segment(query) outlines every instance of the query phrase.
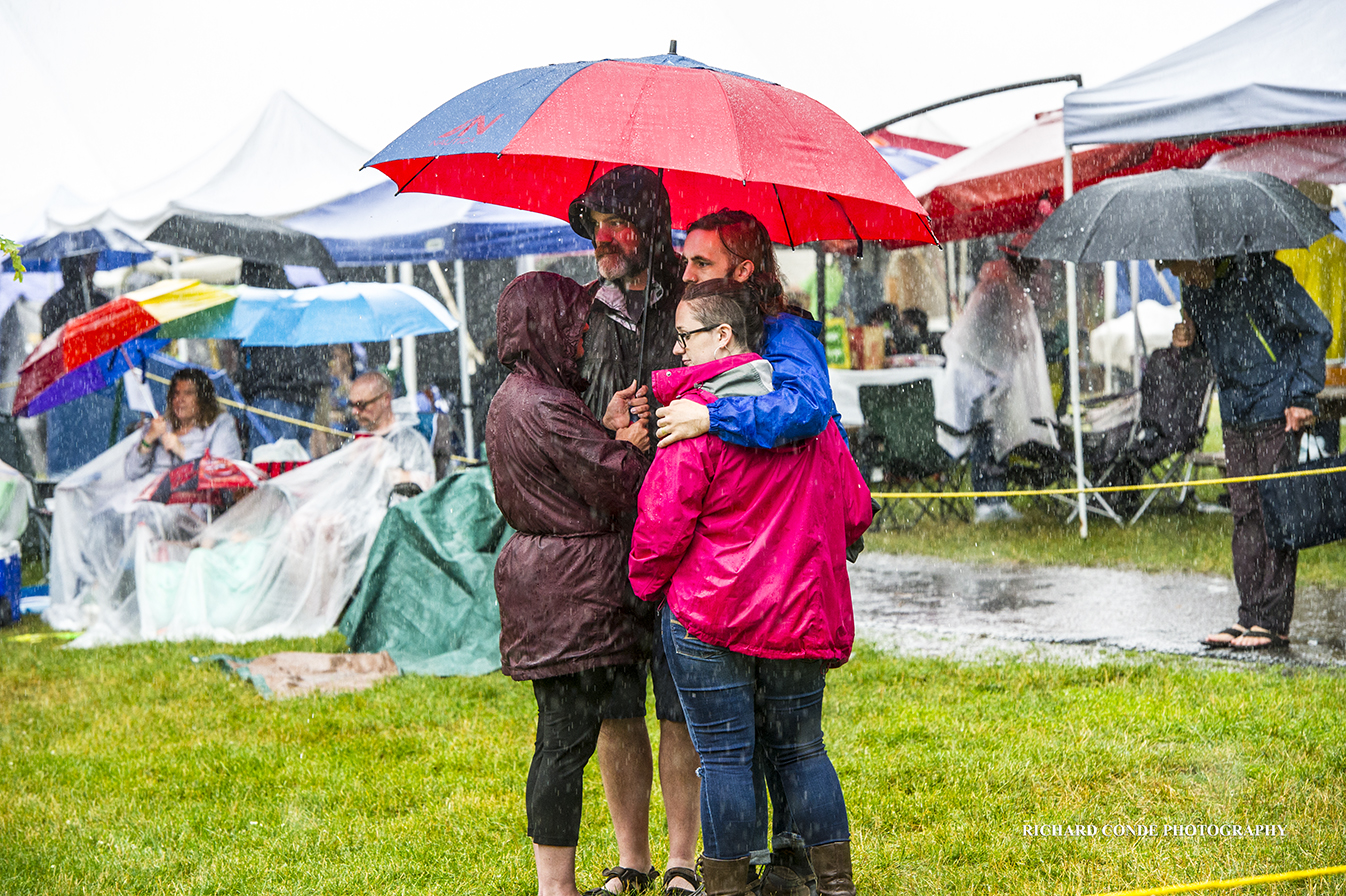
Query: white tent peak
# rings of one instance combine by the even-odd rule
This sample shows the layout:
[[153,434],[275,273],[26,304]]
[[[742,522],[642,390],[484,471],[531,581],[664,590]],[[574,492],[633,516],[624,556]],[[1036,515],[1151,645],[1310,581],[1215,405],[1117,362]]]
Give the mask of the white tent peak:
[[1346,54],[1341,51],[1346,35],[1346,0],[1279,0],[1215,34],[1104,85],[1074,91],[1065,97],[1064,133],[1068,143],[1135,142],[1261,128],[1276,128],[1346,121]]
[[144,237],[172,213],[182,211],[279,217],[293,215],[368,188],[384,180],[377,172],[360,170],[369,152],[326,124],[285,91],[275,93],[257,117],[241,124],[182,169],[116,199],[94,219],[72,220],[49,209],[51,222],[62,229],[97,224],[120,227],[136,237]]

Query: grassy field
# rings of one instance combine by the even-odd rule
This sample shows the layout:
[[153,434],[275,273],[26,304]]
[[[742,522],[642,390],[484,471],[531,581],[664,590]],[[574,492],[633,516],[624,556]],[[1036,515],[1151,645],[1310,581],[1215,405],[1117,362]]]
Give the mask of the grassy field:
[[[534,885],[521,799],[535,721],[530,689],[496,674],[472,679],[397,678],[360,694],[267,703],[246,685],[190,658],[222,650],[220,644],[148,644],[83,651],[59,649],[55,640],[14,641],[8,628],[0,638],[0,850],[0,894],[309,894],[528,894]],[[981,894],[1085,894],[1339,864],[1346,850],[1346,737],[1340,724],[1346,679],[1325,671],[1135,657],[1091,668],[1009,660],[971,664],[893,658],[862,649],[851,663],[829,676],[828,742],[848,796],[862,893]],[[580,860],[587,886],[616,858],[595,769],[589,768]],[[1176,835],[1164,825],[1279,825],[1276,836]],[[228,652],[251,657],[281,649],[342,650],[340,635],[317,640],[231,645]],[[1337,878],[1244,891],[1265,894],[1342,893],[1346,880]],[[1083,836],[1025,835],[1025,825],[1084,825]],[[42,625],[29,618],[19,632],[42,633]]]

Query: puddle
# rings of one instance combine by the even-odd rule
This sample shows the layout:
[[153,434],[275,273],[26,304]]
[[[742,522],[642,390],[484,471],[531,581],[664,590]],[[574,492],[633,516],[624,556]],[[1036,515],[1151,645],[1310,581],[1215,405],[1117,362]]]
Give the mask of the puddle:
[[850,567],[857,636],[902,654],[967,658],[997,654],[1037,654],[1071,661],[1092,662],[1133,650],[1240,660],[1318,665],[1346,665],[1346,590],[1303,587],[1298,590],[1290,650],[1269,652],[1209,651],[1198,642],[1206,634],[1227,627],[1237,616],[1238,596],[1232,581],[1216,576],[1188,574],[1155,574],[1113,569],[972,565],[932,558],[872,552]]

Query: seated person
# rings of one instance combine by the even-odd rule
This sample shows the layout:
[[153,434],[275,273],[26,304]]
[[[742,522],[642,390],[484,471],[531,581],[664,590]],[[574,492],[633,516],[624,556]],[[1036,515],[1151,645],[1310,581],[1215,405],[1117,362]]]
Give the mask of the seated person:
[[434,483],[435,467],[430,445],[417,429],[415,420],[407,421],[397,419],[392,409],[392,385],[388,378],[380,372],[368,372],[353,380],[349,392],[349,406],[362,432],[384,438],[393,445],[401,460],[401,466],[394,474],[397,483],[417,486],[422,491],[429,490]]
[[138,435],[131,435],[62,480],[56,489],[51,554],[52,604],[45,619],[56,628],[83,628],[88,622],[83,609],[97,594],[112,595],[107,601],[126,597],[118,589],[124,570],[123,553],[139,526],[145,525],[159,538],[169,541],[186,541],[196,536],[205,525],[205,509],[197,505],[156,503],[139,499],[146,487],[158,476],[182,463],[202,457],[208,449],[213,457],[238,459],[242,453],[234,418],[221,410],[212,383],[203,369],[189,368],[176,372],[170,381],[166,411],[148,422]]
[[124,469],[127,480],[136,479],[151,473],[157,475],[185,462],[202,457],[208,450],[213,457],[241,459],[242,453],[237,430],[232,416],[222,412],[212,383],[203,370],[188,368],[176,372],[170,380],[167,404],[164,414],[153,417],[143,429],[139,443],[125,458]]

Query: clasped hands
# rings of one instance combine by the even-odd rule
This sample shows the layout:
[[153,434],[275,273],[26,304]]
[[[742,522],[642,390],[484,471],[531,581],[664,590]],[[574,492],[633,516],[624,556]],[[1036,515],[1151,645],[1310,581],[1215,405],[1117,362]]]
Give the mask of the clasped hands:
[[629,386],[615,393],[609,402],[602,419],[603,426],[614,433],[617,440],[627,441],[643,451],[649,448],[648,418],[649,414],[648,387],[642,386],[638,387],[634,380]]

